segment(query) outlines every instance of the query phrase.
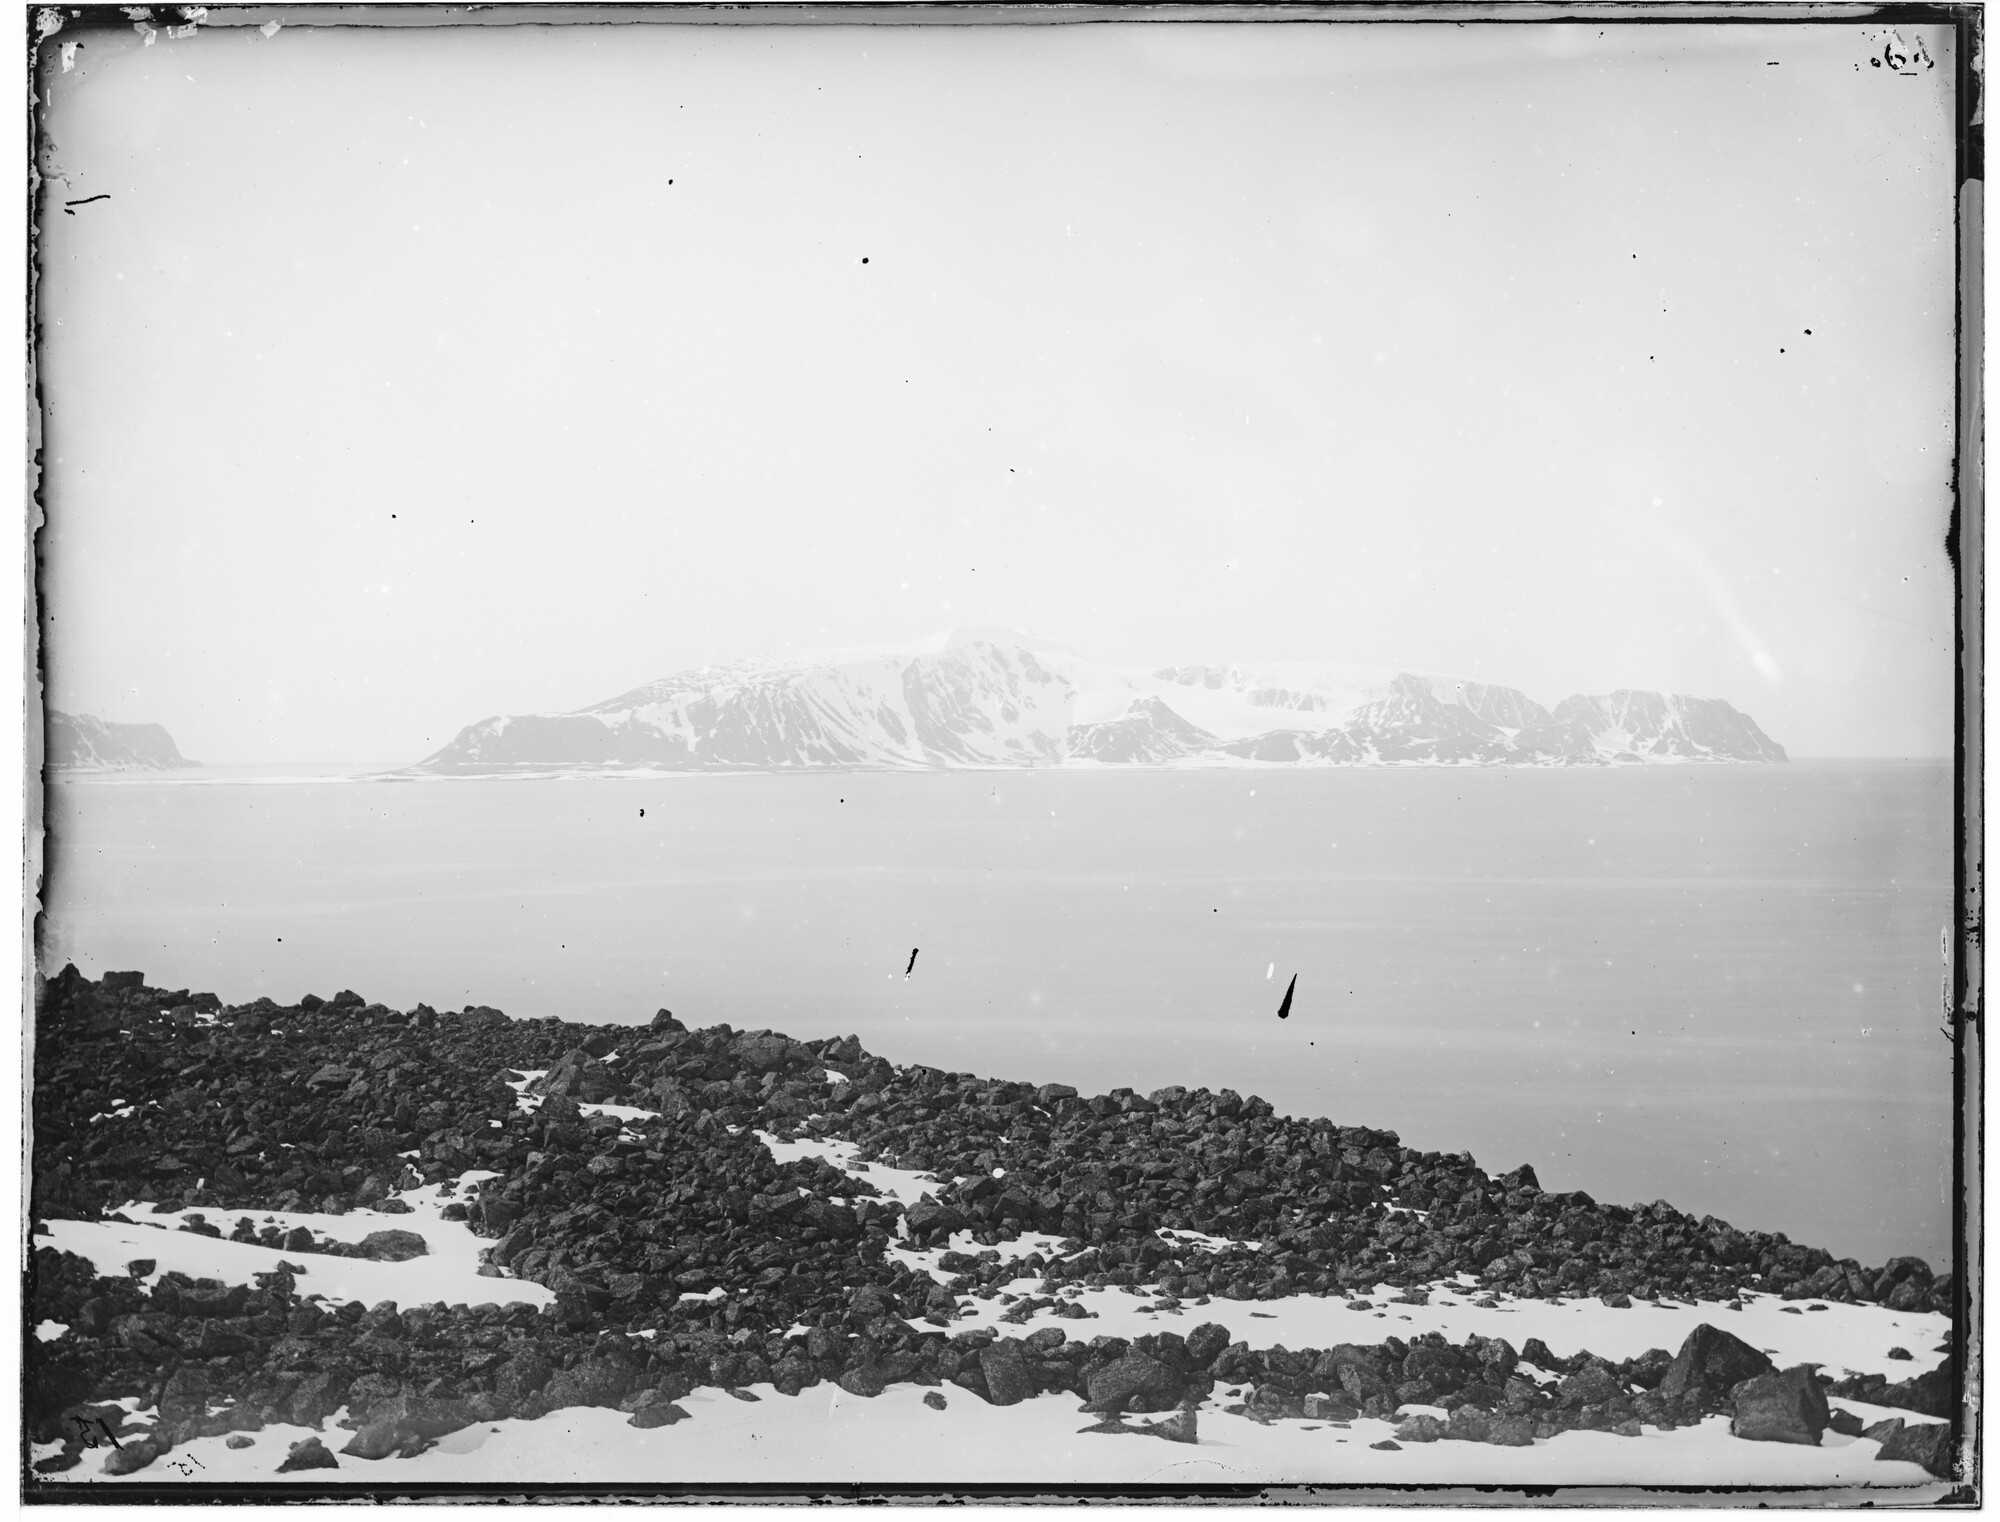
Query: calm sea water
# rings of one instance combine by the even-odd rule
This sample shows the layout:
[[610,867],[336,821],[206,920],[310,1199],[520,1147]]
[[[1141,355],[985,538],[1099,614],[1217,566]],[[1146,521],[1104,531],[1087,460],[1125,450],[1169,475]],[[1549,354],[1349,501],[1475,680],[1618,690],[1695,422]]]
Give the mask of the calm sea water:
[[[518,1015],[638,1022],[664,1004],[691,1023],[858,1036],[892,1060],[1100,1090],[1188,1083],[1261,1094],[1282,1109],[1397,1130],[1409,1146],[1470,1153],[1494,1173],[1530,1161],[1546,1186],[1625,1203],[1660,1199],[1876,1262],[1903,1251],[1947,1263],[1951,1058],[1938,1029],[1951,878],[1951,781],[1945,763],[1804,763],[1781,767],[785,775],[396,783],[329,779],[70,782],[52,789],[46,956],[245,1000],[351,988],[392,1005],[488,1003]],[[1289,1020],[1275,1013],[1292,974],[1299,988]]]

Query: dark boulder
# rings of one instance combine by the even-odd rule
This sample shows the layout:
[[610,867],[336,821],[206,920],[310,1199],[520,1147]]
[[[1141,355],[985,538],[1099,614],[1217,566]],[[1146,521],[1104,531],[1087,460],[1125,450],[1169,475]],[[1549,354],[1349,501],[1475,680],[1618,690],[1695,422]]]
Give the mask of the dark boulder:
[[837,1382],[840,1388],[848,1393],[864,1398],[874,1398],[883,1393],[887,1386],[882,1370],[875,1363],[866,1363],[847,1370],[840,1375]]
[[363,1425],[340,1451],[341,1455],[379,1461],[397,1452],[405,1440],[392,1423],[384,1422],[380,1423],[370,1422]]
[[892,1292],[872,1284],[857,1286],[849,1292],[848,1303],[850,1314],[868,1320],[884,1316],[899,1316],[902,1311],[900,1299]]
[[393,1228],[369,1233],[359,1244],[360,1256],[379,1261],[400,1262],[427,1255],[429,1251],[427,1240],[416,1232],[398,1228]]
[[1162,1362],[1139,1352],[1129,1352],[1092,1372],[1088,1379],[1089,1409],[1095,1411],[1121,1411],[1137,1397],[1177,1399],[1183,1386],[1182,1378]]
[[318,1437],[309,1437],[292,1444],[286,1458],[278,1467],[277,1472],[282,1473],[321,1469],[339,1469],[338,1461]]
[[[794,1053],[795,1044],[785,1037],[766,1033],[746,1033],[736,1037],[731,1046],[732,1052],[743,1070],[758,1075],[782,1071]],[[807,1056],[803,1048],[796,1048],[802,1059]]]
[[1762,1352],[1735,1336],[1702,1322],[1690,1332],[1658,1386],[1659,1394],[1671,1400],[1691,1399],[1712,1403],[1721,1401],[1732,1387],[1746,1379],[1774,1372],[1774,1365]]
[[1785,1370],[1758,1375],[1743,1383],[1735,1392],[1731,1435],[1751,1440],[1817,1446],[1829,1422],[1829,1407],[1812,1365],[1797,1365]]
[[585,1103],[597,1103],[609,1098],[617,1091],[618,1085],[611,1072],[598,1058],[580,1047],[567,1053],[546,1073],[529,1085],[530,1092],[553,1096],[563,1096]]
[[632,1387],[636,1374],[623,1359],[601,1351],[590,1354],[572,1368],[557,1370],[539,1392],[551,1410],[580,1406],[595,1407],[616,1407]]
[[350,1381],[337,1373],[321,1372],[309,1375],[301,1381],[293,1393],[287,1414],[292,1425],[316,1428],[346,1401]]
[[1227,1328],[1217,1323],[1205,1323],[1196,1327],[1186,1338],[1185,1347],[1188,1360],[1195,1368],[1208,1368],[1221,1353],[1231,1345],[1232,1338]]
[[467,1403],[451,1399],[411,1395],[399,1395],[371,1405],[364,1423],[342,1453],[377,1460],[421,1441],[440,1437],[470,1425],[477,1419]]
[[107,1456],[102,1467],[102,1472],[108,1475],[122,1475],[136,1472],[150,1465],[170,1449],[157,1438],[149,1436],[120,1446]]
[[907,1210],[904,1219],[912,1241],[920,1244],[933,1237],[945,1237],[966,1227],[967,1219],[958,1209],[938,1202],[927,1196]]
[[1874,1399],[1876,1403],[1914,1411],[1928,1416],[1950,1417],[1952,1404],[1952,1370],[1948,1361],[1926,1373],[1905,1381],[1887,1385]]
[[689,1418],[691,1414],[675,1402],[661,1401],[638,1408],[632,1415],[627,1425],[637,1428],[646,1429],[667,1426]]
[[1906,1424],[1901,1418],[1893,1418],[1866,1428],[1863,1435],[1880,1443],[1878,1460],[1914,1462],[1938,1478],[1953,1478],[1955,1465],[1949,1425],[1945,1423]]
[[1562,1379],[1558,1385],[1557,1404],[1563,1409],[1579,1409],[1585,1406],[1605,1404],[1622,1395],[1624,1390],[1614,1371],[1601,1364],[1588,1364]]
[[1038,1393],[1035,1381],[1018,1344],[1004,1341],[982,1349],[978,1355],[979,1367],[985,1383],[987,1398],[994,1405],[1011,1406]]

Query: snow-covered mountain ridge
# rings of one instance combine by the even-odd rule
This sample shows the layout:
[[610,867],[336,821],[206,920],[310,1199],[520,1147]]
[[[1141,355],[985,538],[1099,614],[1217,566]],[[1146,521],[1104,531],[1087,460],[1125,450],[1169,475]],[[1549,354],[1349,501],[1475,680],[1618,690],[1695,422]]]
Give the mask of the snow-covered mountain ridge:
[[1294,662],[1165,667],[1147,670],[1098,666],[1065,646],[996,629],[961,629],[903,646],[795,653],[708,666],[671,675],[573,713],[496,716],[471,725],[412,770],[447,774],[589,769],[991,768],[1137,764],[1210,765],[1522,764],[1597,765],[1653,762],[1782,762],[1786,752],[1723,699],[1630,690],[1567,697],[1550,710],[1516,689],[1393,668]]

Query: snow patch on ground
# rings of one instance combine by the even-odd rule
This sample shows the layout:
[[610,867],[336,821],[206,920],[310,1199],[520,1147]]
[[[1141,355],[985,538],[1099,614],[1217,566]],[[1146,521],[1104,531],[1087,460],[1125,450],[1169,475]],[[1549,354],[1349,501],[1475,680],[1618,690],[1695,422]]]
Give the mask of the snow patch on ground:
[[[1446,1280],[1423,1307],[1393,1302],[1400,1289],[1384,1284],[1366,1296],[1373,1308],[1356,1312],[1343,1300],[1298,1294],[1267,1301],[1212,1300],[1160,1309],[1158,1287],[1087,1287],[1068,1297],[1096,1315],[1090,1334],[1131,1337],[1162,1329],[1185,1333],[1204,1322],[1218,1322],[1254,1347],[1327,1348],[1342,1342],[1369,1343],[1434,1331],[1459,1344],[1472,1334],[1503,1338],[1518,1350],[1536,1336],[1562,1357],[1587,1350],[1615,1363],[1659,1347],[1672,1353],[1704,1321],[1764,1350],[1779,1367],[1815,1362],[1831,1374],[1880,1373],[1901,1381],[1944,1361],[1935,1348],[1947,1331],[1947,1318],[1938,1314],[1890,1312],[1874,1306],[1836,1305],[1809,1320],[1784,1314],[1774,1297],[1754,1297],[1740,1313],[1713,1302],[1667,1307],[1638,1301],[1629,1309],[1613,1309],[1594,1299],[1563,1302],[1505,1299],[1490,1309],[1450,1297],[1456,1286]],[[1066,1323],[1051,1310],[1038,1311],[1021,1327],[1000,1321],[1010,1306],[998,1298],[972,1301],[973,1314],[954,1324],[954,1330],[991,1328],[1006,1336]],[[1033,1293],[1040,1280],[1029,1276],[993,1286],[1004,1293]],[[1891,1360],[1886,1354],[1897,1345],[1913,1351],[1912,1361]]]
[[918,1203],[926,1194],[936,1197],[943,1185],[931,1174],[859,1161],[856,1156],[859,1149],[855,1143],[833,1139],[804,1138],[789,1142],[780,1140],[768,1132],[756,1131],[757,1136],[780,1164],[817,1157],[835,1168],[873,1185],[881,1194],[909,1206]]
[[[1827,1432],[1818,1448],[1733,1439],[1726,1418],[1635,1438],[1576,1431],[1520,1449],[1451,1441],[1374,1451],[1395,1424],[1363,1418],[1345,1427],[1227,1415],[1216,1400],[1201,1408],[1198,1446],[1091,1434],[1074,1395],[1048,1395],[1002,1409],[949,1386],[945,1412],[925,1407],[923,1388],[901,1384],[868,1401],[826,1384],[789,1399],[764,1384],[749,1403],[707,1387],[681,1400],[694,1419],[670,1428],[636,1430],[617,1411],[571,1408],[537,1420],[475,1424],[414,1459],[339,1459],[339,1471],[275,1472],[305,1428],[271,1426],[234,1451],[220,1437],[192,1440],[131,1478],[143,1483],[483,1483],[869,1483],[1135,1483],[1662,1484],[1866,1486],[1895,1490],[1898,1502],[1944,1488],[1913,1464],[1877,1462],[1877,1443]],[[1479,1286],[1464,1276],[1432,1285],[1427,1305],[1395,1304],[1396,1286],[1376,1286],[1362,1311],[1345,1300],[1300,1294],[1267,1301],[1162,1302],[1156,1287],[1064,1287],[1058,1298],[1092,1312],[1088,1335],[1129,1336],[1217,1321],[1254,1347],[1321,1347],[1436,1331],[1457,1343],[1474,1333],[1505,1338],[1518,1349],[1537,1336],[1560,1355],[1587,1349],[1612,1361],[1679,1344],[1702,1321],[1733,1332],[1778,1362],[1903,1379],[1937,1366],[1947,1318],[1831,1302],[1823,1311],[1752,1294],[1739,1312],[1717,1303],[1607,1306],[1596,1300],[1471,1302]],[[401,1195],[411,1213],[201,1212],[226,1233],[240,1217],[352,1242],[391,1227],[423,1235],[430,1254],[400,1264],[292,1253],[176,1230],[189,1213],[131,1204],[132,1223],[51,1220],[41,1242],[91,1259],[99,1273],[122,1275],[133,1258],[195,1276],[242,1284],[288,1260],[305,1268],[298,1290],[333,1301],[549,1304],[554,1294],[538,1284],[477,1274],[483,1242],[440,1212],[493,1174],[476,1171]],[[779,1162],[815,1156],[909,1205],[941,1188],[932,1175],[859,1162],[852,1142],[780,1139],[757,1133]],[[1015,1325],[1000,1319],[1021,1296],[1039,1293],[1039,1276],[1020,1275],[962,1303],[954,1328],[1020,1336],[1049,1325],[1082,1330],[1046,1309]],[[1036,1232],[990,1249],[961,1231],[948,1250],[1018,1261],[1032,1252],[1058,1258],[1062,1239]],[[96,1451],[53,1483],[110,1481]],[[934,1261],[944,1249],[891,1248],[895,1257],[944,1280]],[[1834,1398],[1866,1423],[1916,1414]],[[1161,1235],[1218,1249],[1240,1244],[1175,1230]],[[619,1106],[585,1106],[627,1120],[652,1113]],[[541,1101],[523,1093],[533,1073],[513,1084],[528,1111]],[[319,1435],[336,1451],[347,1439],[337,1427]],[[46,1341],[68,1329],[46,1321],[35,1332]],[[1888,1359],[1893,1346],[1910,1349],[1913,1360]],[[135,1396],[119,1402],[145,1421]],[[720,1288],[683,1299],[720,1299]]]
[[1226,1239],[1187,1229],[1175,1228],[1162,1228],[1157,1234],[1167,1240],[1215,1252],[1241,1247],[1256,1251],[1261,1244],[1254,1240],[1242,1240]]
[[[1472,1302],[1486,1296],[1475,1277],[1463,1274],[1430,1285],[1427,1305],[1398,1303],[1402,1288],[1385,1284],[1351,1298],[1369,1304],[1355,1310],[1348,1299],[1299,1294],[1268,1301],[1213,1300],[1207,1305],[1161,1305],[1158,1286],[1065,1288],[1060,1300],[1080,1304],[1095,1316],[1091,1334],[1130,1337],[1161,1329],[1187,1331],[1206,1321],[1220,1321],[1254,1346],[1320,1347],[1435,1331],[1457,1344],[1474,1333],[1507,1339],[1517,1350],[1537,1336],[1561,1356],[1587,1350],[1615,1362],[1659,1348],[1675,1352],[1695,1326],[1706,1321],[1765,1351],[1781,1367],[1810,1361],[1834,1375],[1877,1372],[1898,1381],[1938,1366],[1949,1319],[1939,1314],[1889,1311],[1879,1306],[1825,1302],[1823,1310],[1793,1316],[1803,1305],[1748,1293],[1739,1312],[1719,1302],[1636,1302],[1615,1310],[1596,1299],[1553,1301],[1499,1297],[1490,1309]],[[933,1175],[856,1162],[856,1144],[831,1138],[784,1142],[760,1130],[759,1138],[780,1162],[815,1156],[909,1205],[942,1188]],[[1024,1275],[992,1285],[993,1296],[963,1299],[954,1330],[990,1328],[1005,1336],[1075,1322],[1044,1308],[1023,1324],[1001,1320],[1018,1297],[1039,1292],[1039,1275]],[[1008,1263],[1038,1251],[1049,1261],[1061,1257],[1061,1238],[1030,1232],[990,1250],[965,1231],[953,1235],[949,1249],[974,1256],[993,1249]],[[1159,1236],[1215,1251],[1258,1246],[1182,1229],[1162,1229]],[[898,1245],[889,1254],[943,1282],[954,1276],[935,1267],[939,1249],[921,1251]],[[1891,1360],[1887,1352],[1898,1345],[1913,1353],[1912,1360]]]
[[227,1233],[245,1215],[257,1226],[304,1227],[335,1241],[358,1243],[372,1233],[393,1228],[413,1232],[426,1240],[428,1254],[398,1263],[281,1250],[180,1230],[190,1212],[134,1203],[121,1208],[131,1223],[51,1219],[43,1243],[91,1259],[99,1274],[123,1276],[130,1260],[154,1259],[155,1269],[141,1281],[151,1286],[165,1270],[243,1285],[286,1262],[305,1271],[297,1278],[299,1295],[322,1295],[328,1302],[394,1300],[401,1304],[553,1303],[553,1292],[535,1283],[479,1275],[480,1253],[490,1244],[473,1235],[463,1222],[442,1220],[443,1205],[468,1198],[476,1183],[496,1175],[477,1169],[460,1176],[446,1193],[444,1185],[426,1186],[397,1196],[411,1207],[408,1214],[359,1209],[340,1215],[298,1212],[201,1210],[204,1220]]
[[[450,1435],[416,1458],[370,1461],[338,1456],[346,1434],[332,1429],[318,1435],[337,1453],[339,1469],[277,1475],[277,1465],[309,1429],[275,1425],[255,1434],[253,1446],[231,1451],[221,1437],[192,1440],[174,1450],[189,1472],[159,1463],[126,1478],[143,1483],[280,1483],[293,1478],[309,1484],[726,1483],[748,1480],[793,1485],[897,1481],[928,1484],[1021,1483],[1483,1484],[1487,1485],[1684,1484],[1692,1475],[1711,1485],[1868,1485],[1913,1501],[1915,1487],[1944,1488],[1912,1463],[1880,1463],[1875,1441],[1827,1434],[1818,1448],[1732,1439],[1726,1417],[1665,1433],[1649,1428],[1638,1439],[1576,1431],[1520,1449],[1446,1440],[1380,1452],[1368,1446],[1393,1435],[1393,1423],[1361,1418],[1345,1428],[1289,1421],[1265,1424],[1204,1407],[1196,1446],[1079,1432],[1096,1419],[1080,1412],[1075,1396],[1047,1395],[1001,1409],[951,1387],[946,1411],[931,1411],[920,1388],[901,1384],[867,1400],[825,1384],[788,1399],[767,1384],[750,1388],[759,1400],[744,1403],[708,1386],[680,1400],[693,1419],[668,1428],[633,1429],[623,1414],[599,1408],[570,1408],[536,1420],[480,1423]],[[100,1454],[87,1453],[83,1464],[53,1481],[107,1481]]]
[[[1705,1484],[1864,1485],[1898,1492],[1940,1487],[1914,1465],[1877,1462],[1875,1442],[1827,1433],[1817,1449],[1732,1439],[1726,1418],[1637,1438],[1574,1431],[1521,1450],[1451,1441],[1374,1450],[1396,1424],[1362,1418],[1345,1427],[1294,1421],[1263,1423],[1204,1405],[1198,1446],[1079,1432],[1091,1422],[1073,1396],[1049,1395],[1001,1409],[950,1387],[943,1413],[923,1405],[924,1389],[902,1384],[869,1401],[825,1385],[787,1399],[765,1384],[750,1403],[704,1388],[680,1402],[695,1420],[669,1428],[635,1430],[619,1412],[583,1408],[462,1429],[415,1459],[339,1459],[339,1471],[301,1471],[306,1483],[724,1483],[752,1480],[793,1483],[1116,1483],[1678,1484],[1697,1474]],[[1161,1302],[1156,1288],[1064,1286],[1057,1299],[1090,1311],[1089,1335],[1129,1336],[1216,1321],[1253,1346],[1323,1347],[1437,1330],[1456,1343],[1475,1332],[1504,1337],[1517,1348],[1538,1336],[1560,1355],[1586,1349],[1615,1361],[1657,1347],[1673,1350],[1703,1320],[1766,1350],[1775,1361],[1905,1378],[1937,1365],[1945,1317],[1839,1304],[1798,1316],[1773,1297],[1748,1296],[1740,1313],[1718,1304],[1605,1306],[1597,1300],[1471,1302],[1478,1285],[1465,1277],[1432,1285],[1427,1305],[1396,1304],[1397,1287],[1376,1286],[1364,1311],[1340,1299],[1301,1295],[1268,1301]],[[304,1254],[300,1291],[333,1300],[549,1303],[543,1286],[476,1274],[482,1241],[438,1212],[490,1174],[476,1172],[402,1195],[411,1213],[203,1212],[225,1231],[244,1213],[257,1224],[304,1225],[342,1242],[393,1226],[423,1235],[431,1254],[401,1264]],[[275,1267],[285,1253],[173,1229],[188,1213],[131,1205],[135,1223],[49,1221],[49,1244],[91,1258],[101,1273],[122,1273],[130,1259],[236,1284]],[[275,1425],[234,1451],[219,1437],[194,1440],[132,1477],[143,1483],[273,1483],[287,1450],[309,1430]],[[828,1140],[785,1142],[757,1133],[779,1162],[816,1156],[910,1205],[941,1186],[928,1174],[857,1162],[854,1144]],[[1019,1275],[962,1304],[953,1328],[1020,1336],[1048,1325],[1083,1330],[1043,1309],[1021,1324],[1001,1320],[1022,1295],[1039,1293],[1039,1276]],[[989,1248],[961,1231],[947,1250],[1018,1261],[1032,1252],[1059,1258],[1062,1239],[1038,1232]],[[939,1249],[891,1248],[893,1256],[940,1279]],[[110,1481],[96,1452],[53,1482]],[[1866,1423],[1911,1413],[1835,1399]],[[1161,1235],[1218,1249],[1238,1244],[1179,1230]],[[336,1452],[346,1437],[333,1428],[321,1435]],[[1908,1347],[1914,1360],[1889,1360],[1890,1346]],[[683,1299],[717,1300],[720,1288]]]
[[887,1256],[927,1273],[942,1283],[957,1277],[956,1273],[938,1267],[936,1259],[946,1250],[977,1258],[983,1253],[996,1252],[1003,1262],[1013,1262],[1038,1251],[1047,1262],[1061,1258],[1063,1238],[1041,1233],[1022,1233],[1017,1240],[999,1243],[991,1247],[981,1243],[969,1232],[958,1232],[951,1236],[946,1246],[932,1249],[919,1250],[901,1246],[887,1248]]
[[[611,1103],[586,1103],[578,1101],[578,1109],[584,1117],[608,1116],[627,1123],[658,1118],[658,1111]],[[504,1080],[516,1093],[516,1107],[519,1113],[532,1114],[539,1110],[546,1096],[527,1092],[529,1085],[545,1076],[549,1070],[512,1069],[522,1075],[518,1080]]]

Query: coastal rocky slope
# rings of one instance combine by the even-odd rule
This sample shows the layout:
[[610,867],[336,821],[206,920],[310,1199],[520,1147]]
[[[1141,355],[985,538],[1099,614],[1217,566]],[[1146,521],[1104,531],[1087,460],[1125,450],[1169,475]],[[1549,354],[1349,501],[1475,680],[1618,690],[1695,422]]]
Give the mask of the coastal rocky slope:
[[[149,987],[137,971],[89,980],[71,966],[36,987],[27,1416],[39,1479],[136,1474],[181,1449],[302,1433],[258,1471],[328,1469],[327,1480],[368,1483],[384,1457],[421,1455],[467,1426],[608,1407],[645,1429],[690,1418],[681,1402],[702,1387],[754,1401],[827,1384],[864,1401],[912,1384],[939,1410],[1071,1399],[1091,1432],[1198,1442],[1198,1417],[1380,1430],[1377,1448],[1444,1441],[1527,1448],[1579,1431],[1636,1436],[1727,1419],[1726,1440],[1816,1445],[1829,1433],[1875,1441],[1882,1471],[1949,1476],[1960,1364],[1956,1285],[1913,1256],[1871,1266],[1659,1202],[1631,1207],[1543,1189],[1527,1166],[1491,1176],[1467,1157],[1405,1148],[1394,1133],[1277,1113],[1262,1099],[1197,1087],[1101,1093],[891,1063],[855,1041],[685,1025],[663,1009],[645,1026],[511,1019],[493,1008],[393,1010],[351,992],[227,1006],[212,994]],[[1869,1322],[1927,1332],[1868,1360],[1834,1349],[1836,1328]],[[1311,1314],[1352,1330],[1307,1343],[1258,1332]],[[1603,1338],[1670,1309],[1673,1347]],[[1417,1327],[1442,1302],[1487,1329],[1453,1335]],[[371,1298],[365,1286],[419,1271],[406,1296]],[[1551,1341],[1588,1325],[1599,1348]],[[1503,1330],[1548,1326],[1515,1344]]]
[[172,770],[198,765],[182,757],[168,731],[160,725],[107,722],[89,714],[72,715],[49,708],[46,713],[45,736],[45,764],[53,768],[71,770]]
[[1750,718],[1722,699],[1628,690],[1568,697],[1548,709],[1516,689],[1395,669],[1292,663],[1119,669],[1095,665],[1064,647],[999,630],[963,629],[904,647],[810,653],[705,667],[671,676],[572,713],[499,716],[469,726],[412,771],[453,774],[605,768],[700,769],[1021,767],[1075,765],[1241,765],[1522,764],[1565,766],[1676,762],[1781,762],[1787,755]]

